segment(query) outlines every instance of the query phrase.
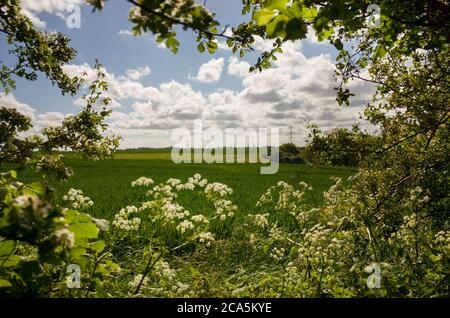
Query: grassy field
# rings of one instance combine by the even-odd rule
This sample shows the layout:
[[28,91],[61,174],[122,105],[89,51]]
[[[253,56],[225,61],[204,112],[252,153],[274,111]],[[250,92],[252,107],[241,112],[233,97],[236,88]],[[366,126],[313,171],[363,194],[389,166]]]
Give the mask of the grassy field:
[[[117,212],[128,205],[140,206],[140,202],[146,201],[145,190],[141,187],[131,187],[131,182],[142,176],[150,177],[157,183],[165,182],[170,178],[178,178],[184,182],[195,173],[199,173],[210,182],[218,182],[226,184],[235,190],[230,199],[239,207],[233,219],[225,221],[213,220],[209,229],[213,233],[217,243],[206,249],[195,243],[184,246],[182,236],[172,227],[153,225],[146,219],[138,232],[121,240],[114,228],[103,237],[114,260],[122,269],[120,276],[111,283],[108,297],[128,297],[130,289],[129,285],[138,273],[142,273],[148,257],[145,253],[154,234],[158,242],[168,248],[183,247],[164,255],[164,260],[177,270],[177,280],[191,286],[197,297],[230,297],[237,287],[260,283],[260,277],[281,277],[286,272],[266,254],[250,245],[245,225],[249,223],[244,218],[249,214],[271,212],[271,219],[284,229],[298,232],[297,223],[292,221],[292,216],[285,213],[276,213],[268,207],[256,208],[256,203],[262,194],[271,186],[282,180],[296,186],[301,180],[309,183],[315,189],[307,194],[306,200],[315,207],[322,203],[323,191],[327,191],[333,183],[331,176],[346,178],[354,173],[354,169],[335,167],[321,167],[315,168],[307,165],[281,164],[278,173],[273,175],[260,175],[260,164],[175,164],[170,159],[170,152],[118,152],[114,159],[96,162],[77,159],[72,154],[66,154],[66,164],[74,170],[74,176],[64,183],[49,179],[50,185],[55,188],[57,199],[61,204],[63,195],[71,188],[80,189],[95,202],[93,207],[86,211],[94,216],[112,221]],[[214,206],[203,197],[192,191],[182,191],[177,201],[193,215],[202,214],[209,217],[214,217]],[[266,286],[254,294],[266,297],[284,296],[284,292],[278,294],[272,290],[270,280],[265,279]],[[18,171],[19,179],[26,182],[36,181],[36,174],[30,170]],[[156,280],[151,283],[161,288],[161,281]],[[147,296],[145,290],[142,295]]]
[[[273,175],[260,175],[260,164],[176,164],[170,161],[170,152],[120,152],[115,155],[115,159],[96,162],[72,158],[65,161],[74,170],[75,175],[67,181],[62,182],[50,181],[51,185],[56,189],[59,200],[71,188],[82,189],[85,194],[93,199],[95,204],[91,212],[94,216],[110,219],[123,207],[138,203],[145,199],[145,189],[131,187],[129,183],[141,176],[151,177],[157,183],[164,182],[170,178],[178,178],[184,181],[198,172],[211,182],[219,182],[227,184],[235,190],[231,200],[240,208],[237,216],[259,211],[255,211],[255,205],[257,201],[267,188],[282,180],[294,185],[303,180],[312,185],[314,190],[307,198],[310,203],[316,205],[321,204],[323,191],[327,190],[333,182],[329,178],[333,176],[346,178],[354,173],[354,169],[335,167],[322,167],[316,168],[305,165],[281,164],[278,173]],[[186,196],[180,198],[181,203],[190,211],[206,212],[211,208],[207,202]],[[21,171],[18,177],[24,181],[35,181],[35,175],[30,171]]]

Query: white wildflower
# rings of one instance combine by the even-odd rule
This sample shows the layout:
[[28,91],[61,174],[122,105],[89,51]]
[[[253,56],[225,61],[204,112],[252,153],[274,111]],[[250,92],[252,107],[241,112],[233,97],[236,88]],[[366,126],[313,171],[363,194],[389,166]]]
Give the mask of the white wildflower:
[[151,178],[141,177],[136,180],[130,183],[132,187],[139,186],[148,186],[154,183],[154,182]]
[[75,241],[75,237],[74,233],[65,228],[58,230],[55,232],[56,242],[70,249],[71,248],[74,246]]
[[210,246],[211,244],[215,239],[213,234],[209,232],[202,232],[198,235],[198,239],[200,243],[204,243],[206,246]]
[[177,230],[181,232],[181,233],[185,233],[187,231],[191,229],[194,229],[194,224],[191,222],[187,220],[186,219],[177,226]]

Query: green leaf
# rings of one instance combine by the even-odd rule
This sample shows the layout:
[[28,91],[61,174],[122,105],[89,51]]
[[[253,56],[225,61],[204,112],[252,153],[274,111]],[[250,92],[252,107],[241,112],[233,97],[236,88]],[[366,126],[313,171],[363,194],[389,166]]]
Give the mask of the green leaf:
[[12,285],[9,281],[4,279],[0,279],[0,288],[11,287]]
[[298,18],[294,18],[289,21],[286,26],[286,39],[293,40],[302,39],[306,37],[307,30],[307,26],[306,25],[302,20]]
[[175,37],[172,36],[168,38],[165,43],[166,43],[166,45],[175,55],[178,52],[179,42]]
[[216,42],[210,41],[208,43],[207,41],[207,46],[208,52],[212,54],[213,53],[217,50],[218,46]]
[[88,258],[89,254],[87,254],[87,252],[86,248],[80,247],[74,247],[70,252],[70,254],[75,262],[82,267],[85,267],[89,260]]
[[336,48],[337,50],[341,51],[343,49],[343,45],[340,39],[336,39],[333,43],[333,44]]
[[298,256],[298,248],[296,246],[292,246],[290,250],[289,255],[290,257],[294,258]]
[[263,26],[268,24],[273,18],[275,14],[275,11],[266,9],[262,9],[262,10],[255,12],[253,19],[254,19],[259,26]]
[[19,264],[20,261],[22,261],[22,259],[20,256],[16,255],[10,255],[9,258],[6,254],[6,256],[0,257],[0,265],[1,263],[3,267],[13,267]]
[[197,50],[201,53],[203,53],[205,51],[205,47],[203,42],[200,42],[197,47]]
[[283,39],[286,35],[286,25],[288,21],[288,18],[284,15],[278,15],[275,19],[266,26],[266,31],[268,39],[269,38],[282,37]]
[[267,0],[263,6],[268,9],[272,9],[281,10],[279,11],[286,9],[287,4],[288,0]]
[[301,15],[304,20],[312,21],[317,15],[317,9],[314,7],[309,7],[311,8],[306,7],[302,7]]
[[0,257],[8,255],[13,251],[14,247],[14,241],[8,240],[4,240],[6,241],[0,241]]
[[29,186],[34,192],[40,196],[44,196],[46,192],[46,186],[43,184],[39,182],[35,182],[29,185]]
[[105,242],[103,241],[96,241],[98,242],[94,242],[90,244],[90,248],[95,251],[99,253],[103,251],[105,247]]
[[320,41],[324,41],[322,40],[328,39],[333,35],[334,29],[332,28],[326,28],[319,32],[317,34],[319,42]]
[[80,238],[97,238],[99,230],[95,224],[93,223],[75,223],[70,225],[69,226],[69,230],[73,232],[75,235],[75,239]]

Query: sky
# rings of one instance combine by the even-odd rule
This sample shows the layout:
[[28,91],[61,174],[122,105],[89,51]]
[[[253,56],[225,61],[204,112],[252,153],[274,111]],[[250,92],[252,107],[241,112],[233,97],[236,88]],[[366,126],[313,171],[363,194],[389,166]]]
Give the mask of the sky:
[[[199,53],[196,48],[195,33],[178,29],[179,51],[176,55],[162,45],[156,43],[151,33],[135,38],[130,32],[132,25],[127,18],[130,5],[124,0],[108,0],[103,11],[93,13],[92,8],[84,4],[84,0],[21,0],[22,10],[41,30],[62,32],[71,38],[71,44],[78,52],[77,58],[63,68],[67,74],[73,76],[87,72],[89,81],[95,77],[93,66],[97,57],[105,67],[110,88],[107,94],[113,101],[111,107],[113,111],[108,121],[109,132],[122,137],[121,148],[152,147],[168,147],[176,142],[170,139],[171,131],[177,128],[186,127],[191,128],[195,120],[202,120],[204,128],[262,128],[279,127],[282,142],[289,142],[290,125],[293,132],[293,143],[304,145],[307,134],[307,122],[315,123],[325,130],[337,127],[350,127],[355,123],[365,124],[361,118],[365,104],[371,101],[373,86],[361,81],[350,82],[350,88],[356,95],[352,98],[350,107],[337,106],[333,76],[334,66],[337,50],[327,42],[318,42],[313,33],[309,32],[305,40],[286,44],[272,68],[259,73],[249,73],[248,69],[256,60],[259,54],[271,47],[271,41],[256,38],[255,51],[242,59],[232,53],[219,38],[219,48],[215,54]],[[80,98],[83,90],[76,96],[65,96],[42,75],[34,83],[17,78],[17,88],[7,95],[0,94],[0,106],[14,107],[32,118],[36,133],[46,126],[57,125],[68,114],[74,114],[82,109],[83,104]],[[249,19],[241,15],[241,0],[207,0],[206,5],[209,10],[216,13],[216,18],[223,25],[236,25]],[[67,28],[66,19],[69,13],[65,11],[68,3],[79,4],[81,9],[81,28]],[[9,65],[14,61],[8,54],[4,40],[0,40],[0,62]]]

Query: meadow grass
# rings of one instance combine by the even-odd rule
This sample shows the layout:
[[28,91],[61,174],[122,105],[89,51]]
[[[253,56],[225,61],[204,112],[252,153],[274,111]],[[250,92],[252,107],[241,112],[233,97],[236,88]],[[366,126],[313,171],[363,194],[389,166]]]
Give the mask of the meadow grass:
[[[270,272],[274,275],[283,272],[273,260],[251,246],[245,233],[246,216],[250,214],[270,212],[270,207],[256,208],[256,202],[267,189],[282,180],[296,187],[302,180],[313,186],[313,191],[307,193],[306,200],[311,206],[317,206],[323,203],[323,194],[334,182],[331,177],[346,178],[355,173],[356,169],[337,167],[314,167],[306,165],[288,164],[281,164],[278,173],[271,175],[260,175],[261,164],[176,164],[170,160],[170,152],[120,152],[115,154],[115,160],[94,161],[78,159],[70,153],[64,155],[66,164],[74,170],[74,176],[66,181],[47,180],[55,190],[58,203],[62,203],[62,197],[71,188],[80,189],[95,202],[93,207],[86,211],[96,217],[112,220],[117,212],[128,205],[136,205],[147,200],[145,193],[147,189],[140,187],[131,187],[131,182],[142,176],[150,177],[158,184],[170,178],[178,178],[184,182],[198,172],[210,182],[218,182],[226,184],[234,190],[230,199],[239,207],[234,219],[214,222],[210,224],[217,241],[210,249],[198,249],[193,245],[188,245],[164,257],[178,272],[178,279],[198,289],[198,284],[202,284],[200,289],[205,290],[201,297],[230,297],[229,290],[232,285],[239,286],[249,280],[259,281],[260,273]],[[127,295],[128,285],[135,275],[142,272],[148,257],[143,252],[155,234],[167,247],[173,248],[181,243],[178,231],[171,227],[158,228],[149,222],[145,222],[139,235],[129,236],[125,241],[110,242],[108,233],[102,238],[108,243],[117,263],[125,270],[115,284],[113,295],[122,297]],[[177,201],[194,215],[199,214],[210,215],[215,212],[212,204],[194,191],[181,192]],[[271,218],[279,224],[290,227],[296,225],[286,213],[275,213],[271,212]],[[26,182],[36,182],[37,175],[31,170],[18,171],[19,180]],[[264,296],[272,296],[266,290]],[[165,160],[160,159],[165,155]]]
[[[312,205],[321,205],[323,194],[333,183],[331,176],[346,178],[354,173],[355,169],[338,167],[312,167],[307,165],[281,164],[278,173],[271,175],[260,175],[260,164],[176,164],[170,161],[170,152],[120,152],[115,155],[115,160],[93,161],[78,159],[66,159],[66,164],[74,170],[74,176],[67,181],[50,180],[51,186],[55,188],[59,203],[64,194],[71,188],[82,189],[85,195],[94,200],[95,204],[90,213],[96,216],[111,220],[120,209],[128,205],[136,204],[145,200],[145,189],[131,187],[130,183],[141,176],[151,177],[157,183],[164,182],[170,178],[178,178],[184,181],[198,172],[210,182],[219,182],[229,185],[234,191],[231,200],[240,207],[237,216],[255,212],[255,204],[263,193],[271,186],[282,180],[295,186],[302,180],[313,186],[313,190],[305,199]],[[192,213],[202,213],[211,208],[208,202],[186,195],[181,195],[180,202]],[[19,179],[27,182],[36,181],[36,175],[30,170],[19,171]],[[164,155],[167,160],[161,160]]]

